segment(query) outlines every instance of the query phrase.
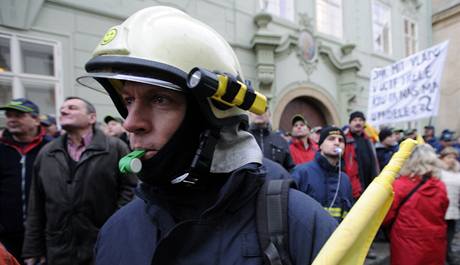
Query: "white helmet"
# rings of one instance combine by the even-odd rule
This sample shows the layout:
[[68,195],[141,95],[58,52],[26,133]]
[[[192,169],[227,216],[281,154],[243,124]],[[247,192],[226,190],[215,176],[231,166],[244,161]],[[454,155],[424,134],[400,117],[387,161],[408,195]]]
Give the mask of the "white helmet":
[[[172,162],[174,166],[159,166],[151,161],[147,164],[155,169],[163,168],[167,171],[171,168],[179,168],[174,172],[162,172],[162,174],[174,175],[187,167],[186,160],[191,158],[165,158],[168,154],[175,153],[188,154],[192,151],[201,158],[193,159],[192,168],[198,163],[200,169],[209,167],[209,172],[220,173],[230,172],[248,163],[261,162],[262,155],[253,137],[247,132],[241,129],[241,124],[247,125],[247,110],[264,113],[266,105],[266,98],[252,90],[248,85],[243,83],[243,77],[237,57],[228,43],[214,30],[205,24],[174,8],[159,6],[142,9],[135,13],[120,25],[110,28],[94,51],[93,58],[85,65],[88,75],[76,79],[80,84],[108,93],[122,116],[126,117],[128,113],[120,95],[120,90],[123,86],[124,81],[134,81],[180,91],[192,96],[199,105],[199,110],[211,126],[203,129],[209,132],[211,128],[219,131],[218,142],[206,141],[204,152],[197,149],[181,152],[170,152],[164,148],[176,141],[186,141],[182,138],[173,136],[157,155],[151,159]],[[193,116],[196,108],[192,107],[186,114]],[[176,165],[178,160],[185,161],[181,167]],[[206,90],[211,87],[215,90],[214,95]],[[205,142],[201,136],[200,145]],[[182,124],[178,131],[182,132]]]
[[[176,9],[162,6],[155,6],[138,11],[120,25],[110,28],[93,53],[93,57],[86,65],[87,75],[76,79],[79,83],[94,89],[108,92],[123,118],[127,116],[127,111],[120,97],[119,90],[122,86],[124,80],[150,84],[170,89],[188,92],[187,75],[192,69],[197,67],[227,74],[240,80],[244,80],[238,60],[230,45],[214,30],[205,24]],[[226,106],[208,98],[198,98],[201,109],[211,121],[218,122],[222,125],[237,123],[247,119],[247,112],[240,108]]]

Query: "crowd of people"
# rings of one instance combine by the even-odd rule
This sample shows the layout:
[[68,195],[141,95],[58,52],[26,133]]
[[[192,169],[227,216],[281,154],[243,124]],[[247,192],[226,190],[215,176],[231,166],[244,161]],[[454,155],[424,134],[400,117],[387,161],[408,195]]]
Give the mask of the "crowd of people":
[[[391,245],[391,264],[446,264],[458,264],[460,260],[452,251],[452,242],[455,232],[456,223],[460,216],[459,208],[460,182],[460,167],[459,160],[460,140],[454,138],[454,132],[447,129],[443,130],[439,138],[435,136],[433,125],[424,126],[424,135],[420,137],[415,129],[399,130],[383,126],[376,135],[367,134],[365,129],[368,125],[364,114],[358,110],[350,114],[349,123],[341,128],[330,126],[316,128],[314,135],[307,121],[299,113],[292,117],[292,131],[283,135],[290,149],[275,144],[281,153],[291,154],[296,165],[293,169],[287,168],[298,185],[298,189],[315,199],[339,222],[344,218],[354,203],[371,182],[388,163],[394,153],[398,151],[400,142],[408,138],[416,140],[421,137],[425,143],[417,147],[404,167],[394,185],[395,199],[383,225],[383,230],[387,232]],[[258,144],[273,145],[270,138],[280,133],[273,131],[264,139],[258,138]],[[270,130],[270,123],[254,123],[258,118],[253,118],[253,126],[259,126],[259,130]],[[371,253],[367,258],[374,258]],[[315,134],[319,133],[319,139]]]
[[[271,264],[272,259],[289,260],[291,264],[310,264],[325,242],[398,148],[400,142],[406,138],[417,138],[416,130],[399,130],[383,126],[376,135],[366,132],[370,128],[363,111],[353,111],[345,126],[330,125],[312,126],[302,114],[292,115],[290,133],[272,130],[269,108],[263,114],[251,113],[248,120],[247,111],[257,100],[245,98],[239,107],[233,102],[239,91],[230,90],[243,85],[242,73],[234,52],[219,34],[208,26],[173,8],[153,7],[137,12],[120,25],[110,29],[86,66],[88,74],[83,78],[95,79],[107,91],[121,116],[107,116],[99,124],[93,103],[79,97],[67,97],[59,108],[59,125],[53,115],[41,114],[38,106],[29,99],[18,98],[1,107],[6,116],[6,127],[0,135],[0,257],[12,264],[177,264]],[[394,184],[395,199],[383,224],[391,241],[391,264],[441,264],[445,261],[455,264],[457,258],[451,248],[456,222],[460,219],[459,202],[460,190],[459,141],[454,138],[455,132],[445,129],[437,139],[434,126],[425,126],[424,144],[417,146]],[[280,227],[275,241],[264,250],[259,247],[260,237],[259,194],[267,186],[267,197],[276,193],[275,186],[290,178],[296,183],[296,189],[287,187],[288,206],[284,211],[285,221],[269,221]],[[227,74],[229,90],[220,101],[197,89],[186,75],[196,66]],[[137,174],[119,172],[118,162],[133,150],[142,150],[142,170]],[[184,52],[184,36],[187,36],[187,48],[196,50]],[[163,53],[164,48],[175,52]],[[283,222],[290,228],[283,230]]]

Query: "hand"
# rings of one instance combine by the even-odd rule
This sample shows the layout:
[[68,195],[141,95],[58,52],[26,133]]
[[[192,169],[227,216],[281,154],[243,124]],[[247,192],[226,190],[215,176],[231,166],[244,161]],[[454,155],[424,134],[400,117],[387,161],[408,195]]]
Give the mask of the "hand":
[[[27,265],[36,265],[37,263],[37,257],[31,257],[33,258],[28,258],[24,260],[24,263]],[[46,257],[42,256],[38,258],[40,259],[39,260],[38,264],[46,264]]]

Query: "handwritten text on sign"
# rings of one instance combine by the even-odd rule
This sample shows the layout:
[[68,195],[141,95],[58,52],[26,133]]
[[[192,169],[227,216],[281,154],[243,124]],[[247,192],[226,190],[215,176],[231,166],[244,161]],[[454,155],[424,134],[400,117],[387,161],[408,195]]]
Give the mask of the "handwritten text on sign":
[[383,68],[376,68],[371,71],[371,75],[368,108],[368,118],[370,123],[375,125],[399,122],[413,120],[437,115],[439,100],[439,92],[443,66],[447,51],[448,41],[442,43],[401,60],[393,64]]

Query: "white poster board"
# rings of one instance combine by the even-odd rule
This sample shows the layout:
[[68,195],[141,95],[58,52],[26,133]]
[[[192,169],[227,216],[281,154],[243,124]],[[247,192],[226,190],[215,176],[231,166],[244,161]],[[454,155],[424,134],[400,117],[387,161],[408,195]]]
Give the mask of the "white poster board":
[[384,124],[415,120],[437,115],[439,104],[439,97],[440,83],[448,46],[448,40],[437,45],[405,58],[391,65],[381,68],[376,68],[371,71],[367,118],[368,122],[375,126]]

